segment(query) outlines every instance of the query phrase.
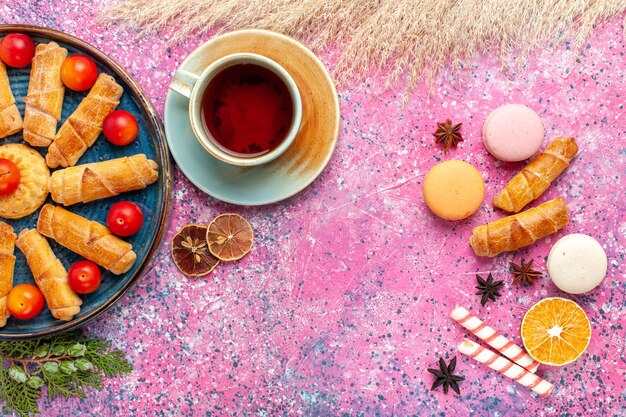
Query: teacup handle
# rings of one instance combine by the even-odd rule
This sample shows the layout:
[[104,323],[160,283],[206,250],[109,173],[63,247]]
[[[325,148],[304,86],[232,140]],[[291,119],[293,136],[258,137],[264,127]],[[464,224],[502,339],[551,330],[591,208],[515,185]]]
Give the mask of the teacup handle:
[[194,73],[185,70],[179,69],[174,74],[173,80],[169,87],[172,90],[190,99],[192,93],[193,87],[198,80],[199,80],[200,76]]

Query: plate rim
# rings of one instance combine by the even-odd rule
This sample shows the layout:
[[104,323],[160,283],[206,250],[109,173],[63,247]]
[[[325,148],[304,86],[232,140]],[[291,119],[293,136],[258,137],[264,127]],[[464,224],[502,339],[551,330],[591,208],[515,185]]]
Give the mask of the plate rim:
[[117,291],[103,303],[92,311],[84,316],[68,322],[58,321],[59,325],[49,329],[25,333],[9,333],[3,332],[4,328],[0,328],[0,340],[24,340],[51,336],[69,331],[83,326],[102,314],[114,305],[136,285],[148,266],[154,259],[154,255],[161,243],[168,217],[171,192],[171,158],[166,143],[164,127],[154,106],[139,85],[125,69],[112,58],[96,47],[77,37],[64,32],[36,25],[16,24],[0,24],[0,36],[12,31],[33,33],[54,40],[58,40],[84,50],[100,59],[126,83],[138,99],[138,104],[145,112],[148,117],[149,124],[154,132],[157,146],[161,155],[160,161],[163,178],[163,202],[158,213],[159,219],[157,232],[143,263],[125,285]]
[[[183,68],[201,48],[206,48],[210,47],[212,43],[243,34],[248,34],[253,35],[257,34],[273,36],[287,42],[295,43],[302,51],[311,57],[322,71],[327,82],[333,92],[333,103],[335,110],[336,121],[332,136],[333,136],[331,150],[320,165],[318,169],[313,172],[309,180],[305,181],[302,186],[293,192],[281,197],[263,200],[259,202],[242,202],[239,200],[221,196],[209,190],[203,185],[191,177],[188,170],[179,163],[174,150],[176,147],[171,145],[168,134],[165,135],[166,140],[172,156],[178,167],[189,181],[206,194],[220,201],[236,205],[253,207],[274,204],[288,199],[298,194],[311,185],[322,173],[326,168],[335,152],[340,135],[341,121],[341,115],[339,98],[335,83],[327,68],[317,55],[301,42],[290,36],[274,31],[263,29],[241,29],[219,34],[196,47],[180,64],[176,70]],[[164,108],[164,123],[166,134],[168,122],[167,110],[171,95],[176,94],[168,85],[168,92],[166,96]],[[207,154],[207,158],[214,158],[211,156]]]

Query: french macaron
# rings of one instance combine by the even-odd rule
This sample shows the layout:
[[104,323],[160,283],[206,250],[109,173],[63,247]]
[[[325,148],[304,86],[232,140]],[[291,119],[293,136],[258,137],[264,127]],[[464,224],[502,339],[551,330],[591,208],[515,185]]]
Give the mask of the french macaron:
[[425,176],[423,187],[424,200],[431,211],[439,217],[448,220],[459,220],[464,219],[476,212],[483,202],[485,189],[484,181],[479,171],[468,163],[458,160],[449,160],[433,166]]
[[557,287],[563,291],[572,294],[581,294],[591,291],[599,285],[606,275],[608,264],[607,256],[601,244],[591,236],[576,233],[564,236],[555,243],[548,256],[547,267],[550,278]]
[[518,104],[505,104],[493,110],[486,120],[483,126],[483,139],[486,149],[498,160],[510,162],[526,160],[535,154],[541,146],[544,138],[545,130],[541,118],[535,111],[524,105]]

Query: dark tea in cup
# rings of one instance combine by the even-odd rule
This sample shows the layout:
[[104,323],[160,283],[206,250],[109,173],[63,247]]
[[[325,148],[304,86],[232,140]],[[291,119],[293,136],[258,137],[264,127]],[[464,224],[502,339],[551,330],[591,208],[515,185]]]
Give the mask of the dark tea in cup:
[[204,127],[221,147],[230,153],[241,156],[254,157],[270,152],[282,143],[291,127],[293,120],[294,108],[290,92],[283,80],[274,72],[262,66],[250,63],[240,63],[222,69],[209,83],[202,97],[201,105]]
[[268,163],[283,155],[296,139],[302,124],[302,98],[292,75],[280,64],[267,57],[252,53],[234,53],[219,58],[212,62],[200,73],[182,69],[177,69],[169,89],[189,99],[189,118],[192,130],[198,141],[209,154],[225,163],[237,166],[253,167]]

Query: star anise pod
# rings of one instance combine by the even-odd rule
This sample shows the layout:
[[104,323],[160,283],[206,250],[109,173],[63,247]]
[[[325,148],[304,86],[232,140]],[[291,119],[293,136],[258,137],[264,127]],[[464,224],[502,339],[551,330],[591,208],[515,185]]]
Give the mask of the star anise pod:
[[513,284],[520,284],[533,285],[536,279],[542,276],[542,273],[538,271],[532,269],[533,264],[534,260],[531,260],[526,264],[523,258],[520,265],[510,262],[510,266],[514,277]]
[[439,144],[442,143],[444,144],[444,152],[448,152],[451,147],[456,147],[458,143],[463,140],[460,130],[463,123],[453,124],[451,120],[449,118],[444,122],[437,122],[438,127],[434,134],[432,134],[436,137],[435,143]]
[[457,383],[466,379],[462,376],[453,375],[456,365],[456,356],[450,362],[447,367],[443,358],[439,358],[439,369],[435,369],[429,368],[428,371],[437,377],[431,388],[433,390],[442,385],[444,394],[448,393],[449,388],[452,388],[456,393],[460,395],[460,390]]
[[481,301],[481,305],[484,307],[488,300],[496,301],[497,297],[500,297],[499,289],[504,285],[503,281],[494,281],[491,273],[490,272],[486,281],[480,275],[476,275],[477,280],[479,285],[475,287],[479,290],[476,294],[482,296]]

